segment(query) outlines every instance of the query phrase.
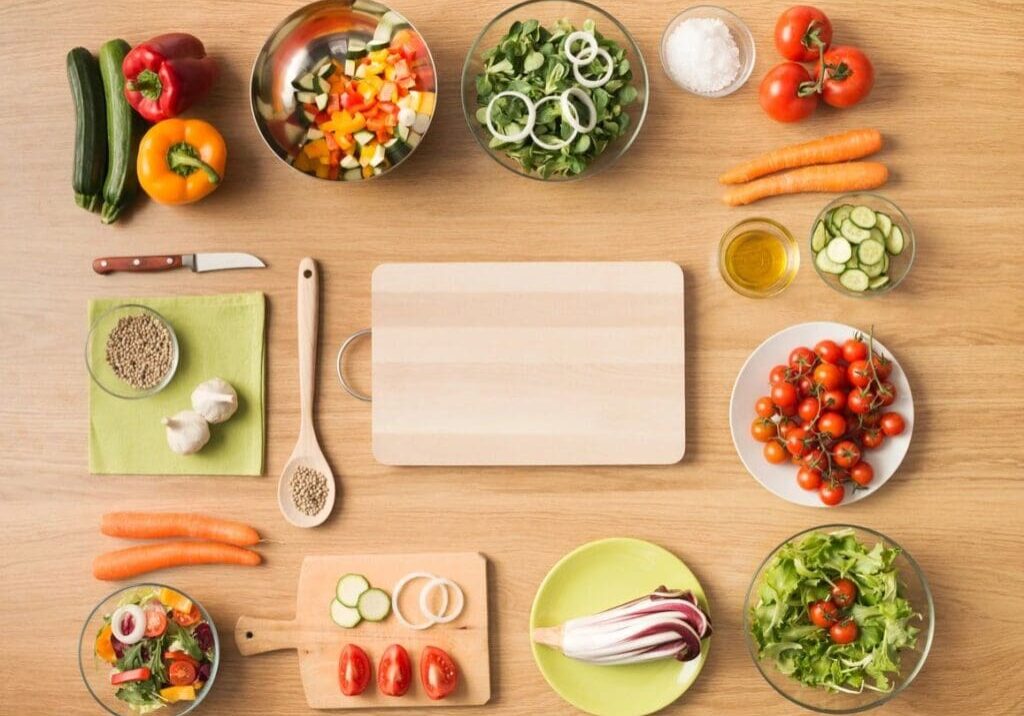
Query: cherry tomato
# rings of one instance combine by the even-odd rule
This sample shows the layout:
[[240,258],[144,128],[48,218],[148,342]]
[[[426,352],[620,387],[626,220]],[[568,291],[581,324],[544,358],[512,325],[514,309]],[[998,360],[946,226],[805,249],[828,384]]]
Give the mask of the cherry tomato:
[[844,108],[853,106],[869,95],[874,83],[874,70],[870,61],[864,53],[856,48],[848,46],[835,46],[825,53],[825,69],[826,75],[822,88],[822,100],[831,107]]
[[186,661],[190,663],[198,669],[199,662],[184,651],[172,650],[166,650],[163,655],[164,662],[182,661]]
[[144,636],[148,638],[154,638],[163,634],[167,628],[168,620],[165,608],[162,604],[156,603],[146,606],[144,610],[145,622],[145,627]]
[[822,471],[827,467],[827,460],[822,450],[818,449],[814,449],[804,455],[801,462],[803,466]]
[[[818,105],[818,94],[812,90],[804,90],[800,88],[810,82],[813,88],[813,81],[809,72],[802,65],[792,62],[786,62],[775,66],[765,76],[760,86],[759,99],[762,108],[773,119],[780,122],[794,122],[802,120],[810,116]],[[799,95],[805,91],[810,92],[804,96]]]
[[791,383],[777,383],[771,387],[770,395],[772,400],[778,407],[782,408],[795,407],[798,397],[796,388]]
[[787,455],[787,451],[778,440],[773,440],[764,444],[763,454],[765,458],[769,463],[778,464],[785,462]]
[[862,438],[862,442],[865,448],[870,449],[878,449],[884,442],[884,436],[881,430],[870,428],[865,431]]
[[870,367],[866,360],[862,359],[851,362],[847,369],[847,378],[851,385],[858,388],[864,388],[870,385],[873,375]]
[[833,642],[837,644],[848,644],[853,642],[857,639],[859,632],[857,625],[852,619],[847,619],[832,625],[829,630],[829,635]]
[[191,610],[187,613],[176,610],[172,611],[172,619],[179,625],[185,627],[193,626],[199,622],[202,617],[197,605],[192,604]]
[[777,365],[769,372],[769,381],[771,385],[787,382],[788,376],[788,367],[784,365]]
[[868,349],[866,343],[857,338],[850,338],[845,341],[842,347],[843,358],[849,363],[853,363],[854,361],[866,359],[868,354]]
[[893,365],[891,360],[877,354],[873,354],[871,361],[871,365],[873,366],[875,373],[880,381],[884,381],[888,379],[892,372]]
[[167,667],[168,680],[172,686],[182,686],[194,683],[197,677],[197,669],[191,662],[183,660],[174,660]]
[[821,341],[816,344],[814,349],[816,353],[823,361],[834,365],[839,363],[843,356],[842,350],[838,344],[831,340],[826,339]]
[[821,481],[821,471],[804,466],[798,469],[796,480],[799,486],[804,489],[810,491],[816,490],[820,487]]
[[847,406],[852,413],[859,415],[865,415],[871,411],[875,395],[866,388],[854,388],[849,394],[847,401]]
[[799,375],[804,375],[809,373],[812,369],[817,355],[810,349],[806,347],[799,347],[792,350],[789,356],[789,367],[794,374]]
[[851,580],[847,578],[841,578],[835,581],[831,590],[831,598],[837,606],[844,609],[852,606],[856,599],[858,591],[856,584]]
[[787,418],[796,416],[797,412],[797,405],[795,401],[792,405],[785,407],[780,407],[779,410],[782,416]]
[[783,418],[777,425],[778,434],[781,439],[786,439],[791,431],[802,426],[793,418]]
[[815,385],[812,379],[809,376],[805,375],[800,377],[797,383],[798,392],[800,397],[809,397],[815,394]]
[[841,411],[847,406],[847,396],[844,391],[836,389],[837,390],[829,390],[825,392],[820,396],[821,404],[824,408],[835,411]]
[[807,431],[802,428],[796,428],[789,431],[786,441],[786,448],[790,454],[796,457],[802,457],[808,449],[806,441],[809,435]]
[[810,604],[809,609],[809,617],[812,623],[821,628],[828,628],[839,621],[840,617],[839,609],[836,604],[829,600],[819,600]]
[[818,431],[829,435],[834,439],[842,436],[846,431],[847,425],[846,420],[843,415],[837,412],[825,412],[818,420]]
[[758,399],[755,404],[755,411],[758,416],[764,418],[771,418],[775,412],[775,406],[770,397],[765,396]]
[[445,651],[433,646],[426,646],[421,654],[420,663],[420,674],[421,682],[428,697],[432,700],[440,700],[452,693],[456,689],[458,682],[458,670],[453,660]]
[[878,427],[881,420],[881,414],[878,410],[873,410],[861,416],[860,417],[860,421],[864,426],[873,428]]
[[392,644],[385,650],[377,670],[377,685],[380,692],[386,695],[400,697],[407,692],[411,684],[411,663],[408,653],[405,648],[398,644]]
[[354,644],[346,644],[340,653],[338,671],[339,684],[341,692],[348,696],[354,696],[363,693],[371,681],[371,664],[369,658],[364,650]]
[[889,412],[882,415],[880,424],[882,432],[887,436],[891,437],[899,435],[903,433],[905,429],[905,424],[904,420],[900,414],[895,412]]
[[895,401],[896,395],[896,388],[891,382],[885,381],[883,380],[877,392],[877,397],[879,405],[886,407],[890,405]]
[[861,460],[850,469],[850,476],[853,481],[862,487],[868,485],[873,480],[874,474],[873,469],[869,463]]
[[825,51],[831,42],[833,32],[831,22],[823,12],[814,7],[798,5],[785,10],[778,19],[775,28],[775,44],[780,54],[787,59],[797,62],[812,62],[819,60],[819,52]]
[[841,369],[835,365],[828,363],[821,363],[814,368],[813,373],[813,379],[815,383],[821,386],[826,390],[833,390],[839,388],[842,383],[843,375]]
[[807,422],[815,420],[819,414],[821,405],[817,398],[807,397],[800,402],[798,406],[798,414],[801,419]]
[[753,438],[759,442],[767,442],[773,439],[777,435],[778,431],[776,424],[770,420],[759,417],[754,420],[751,426],[751,434]]
[[823,481],[819,489],[819,497],[823,503],[829,506],[833,506],[837,505],[843,501],[845,494],[845,489],[842,484],[836,481]]
[[832,452],[834,463],[840,467],[849,469],[858,463],[861,457],[861,451],[857,444],[849,440],[845,440],[835,445]]

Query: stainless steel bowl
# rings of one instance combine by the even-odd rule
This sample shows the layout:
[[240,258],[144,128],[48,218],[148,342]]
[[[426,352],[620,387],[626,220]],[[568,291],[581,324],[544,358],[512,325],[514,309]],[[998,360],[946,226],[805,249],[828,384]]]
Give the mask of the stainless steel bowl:
[[[351,40],[366,42],[372,39],[380,17],[391,8],[375,0],[319,0],[300,8],[287,17],[268,37],[255,61],[251,76],[250,102],[254,120],[261,135],[272,152],[289,166],[301,147],[302,135],[288,130],[288,121],[296,106],[292,82],[311,70],[317,62],[328,56],[343,57]],[[436,66],[425,41],[410,23],[410,29],[417,34],[429,65],[429,71],[423,81],[425,91],[436,92]],[[411,152],[383,172],[388,173],[407,159]],[[311,174],[299,172],[315,179]]]

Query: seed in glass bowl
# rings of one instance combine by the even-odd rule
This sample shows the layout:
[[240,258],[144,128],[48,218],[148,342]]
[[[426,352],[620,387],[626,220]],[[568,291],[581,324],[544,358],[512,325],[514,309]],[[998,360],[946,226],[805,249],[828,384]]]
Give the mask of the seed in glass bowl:
[[122,316],[108,335],[106,343],[106,362],[118,378],[137,390],[148,390],[158,385],[172,367],[173,359],[173,341],[169,330],[162,322],[147,314]]

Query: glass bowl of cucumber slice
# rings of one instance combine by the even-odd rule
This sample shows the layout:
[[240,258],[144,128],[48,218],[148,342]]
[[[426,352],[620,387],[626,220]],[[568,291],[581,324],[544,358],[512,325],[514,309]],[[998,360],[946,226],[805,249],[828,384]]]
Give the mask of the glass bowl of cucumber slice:
[[900,284],[909,272],[915,256],[915,236],[909,219],[896,204],[881,195],[870,193],[852,193],[840,196],[826,205],[813,222],[810,233],[810,247],[815,269],[826,284],[843,294],[856,297],[867,297],[885,294]]

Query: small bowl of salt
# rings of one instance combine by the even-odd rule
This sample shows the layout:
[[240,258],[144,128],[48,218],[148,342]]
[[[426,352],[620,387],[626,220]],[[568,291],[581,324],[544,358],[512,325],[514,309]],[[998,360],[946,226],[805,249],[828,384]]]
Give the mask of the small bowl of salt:
[[746,83],[753,69],[755,61],[755,46],[753,37],[748,27],[738,16],[723,8],[710,5],[701,5],[686,9],[670,21],[662,36],[660,57],[667,75],[681,88],[699,96],[716,98],[729,95]]

